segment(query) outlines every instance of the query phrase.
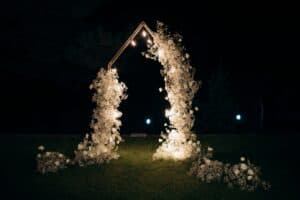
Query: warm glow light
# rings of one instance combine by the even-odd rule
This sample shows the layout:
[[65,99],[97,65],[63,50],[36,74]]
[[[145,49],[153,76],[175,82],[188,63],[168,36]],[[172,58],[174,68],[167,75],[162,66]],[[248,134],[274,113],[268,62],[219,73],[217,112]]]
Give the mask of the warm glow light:
[[134,48],[136,45],[137,45],[135,41],[133,40],[132,39],[131,44]]
[[142,36],[145,37],[147,36],[147,33],[144,29],[142,32]]
[[236,116],[236,120],[240,121],[242,117],[240,116],[242,115],[238,114]]

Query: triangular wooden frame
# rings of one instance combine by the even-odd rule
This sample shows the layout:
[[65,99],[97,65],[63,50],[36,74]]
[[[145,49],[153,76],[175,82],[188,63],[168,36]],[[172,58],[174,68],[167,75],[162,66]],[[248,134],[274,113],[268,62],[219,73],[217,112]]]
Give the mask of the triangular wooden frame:
[[124,51],[128,46],[134,39],[139,32],[144,29],[153,37],[154,37],[154,35],[152,31],[147,24],[143,21],[142,21],[133,32],[125,42],[118,50],[111,59],[108,63],[107,67],[108,69],[112,68],[112,67],[117,60]]

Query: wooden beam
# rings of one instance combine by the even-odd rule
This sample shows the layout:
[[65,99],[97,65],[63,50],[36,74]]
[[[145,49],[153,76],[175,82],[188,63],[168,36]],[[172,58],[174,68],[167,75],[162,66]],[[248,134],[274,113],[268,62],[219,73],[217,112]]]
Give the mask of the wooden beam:
[[143,28],[153,37],[154,37],[154,35],[152,31],[144,21],[142,21],[133,32],[125,42],[115,54],[108,63],[107,67],[110,69],[116,61],[128,46],[133,40],[136,36]]

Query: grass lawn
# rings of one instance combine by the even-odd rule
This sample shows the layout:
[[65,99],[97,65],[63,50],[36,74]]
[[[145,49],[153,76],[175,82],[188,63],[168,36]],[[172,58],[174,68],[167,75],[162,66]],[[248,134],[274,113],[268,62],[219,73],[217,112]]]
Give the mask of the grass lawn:
[[[186,174],[190,166],[190,162],[152,161],[151,157],[158,145],[157,138],[153,137],[141,138],[125,138],[125,142],[120,145],[120,159],[113,161],[109,164],[82,168],[75,166],[52,174],[40,175],[35,170],[35,156],[37,152],[36,147],[41,144],[45,145],[47,150],[54,151],[60,151],[71,156],[74,149],[83,136],[27,136],[3,136],[0,143],[1,165],[2,199],[49,199],[53,200],[64,199],[140,199],[144,200],[149,199],[231,199],[248,200],[265,199],[299,199],[297,191],[299,182],[296,178],[300,170],[296,167],[299,136],[276,136],[240,135],[199,136],[202,143],[211,145],[215,150],[215,158],[222,161],[237,162],[241,154],[251,158],[251,160],[262,167],[262,171],[266,179],[270,181],[272,185],[271,191],[242,192],[237,189],[230,189],[224,184],[208,184],[200,183],[195,177],[191,177]],[[8,198],[2,198],[4,194],[11,196]]]

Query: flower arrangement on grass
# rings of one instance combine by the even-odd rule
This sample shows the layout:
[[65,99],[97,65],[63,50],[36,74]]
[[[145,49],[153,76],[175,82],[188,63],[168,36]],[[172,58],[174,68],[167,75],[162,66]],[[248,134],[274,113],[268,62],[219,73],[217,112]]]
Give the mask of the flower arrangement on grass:
[[223,162],[211,159],[213,156],[212,151],[210,147],[208,147],[207,151],[203,150],[198,159],[192,163],[192,166],[187,174],[195,176],[202,182],[208,183],[215,182],[221,182],[227,184],[231,188],[236,187],[244,191],[254,191],[259,188],[261,188],[265,190],[269,190],[271,186],[268,182],[263,180],[261,177],[262,175],[260,171],[260,168],[252,163],[244,157],[240,157],[240,162],[236,164],[224,164]]
[[57,172],[57,171],[65,168],[69,165],[71,164],[71,160],[64,155],[64,154],[57,152],[51,152],[45,151],[45,147],[41,145],[41,146],[38,147],[39,153],[38,153],[36,158],[37,162],[37,171],[43,174],[49,172]]

